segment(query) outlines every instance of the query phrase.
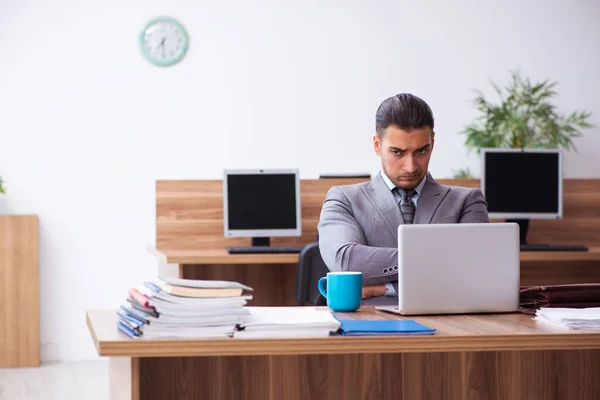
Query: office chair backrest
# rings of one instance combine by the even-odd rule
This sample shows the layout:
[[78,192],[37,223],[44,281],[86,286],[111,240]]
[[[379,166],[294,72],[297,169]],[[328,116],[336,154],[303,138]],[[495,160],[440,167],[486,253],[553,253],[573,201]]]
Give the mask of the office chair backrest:
[[299,305],[303,305],[307,303],[318,305],[326,305],[326,300],[321,296],[317,286],[319,279],[327,274],[329,270],[325,264],[320,254],[318,242],[314,242],[307,245],[302,249],[299,255],[299,260],[297,272],[296,293],[296,299]]

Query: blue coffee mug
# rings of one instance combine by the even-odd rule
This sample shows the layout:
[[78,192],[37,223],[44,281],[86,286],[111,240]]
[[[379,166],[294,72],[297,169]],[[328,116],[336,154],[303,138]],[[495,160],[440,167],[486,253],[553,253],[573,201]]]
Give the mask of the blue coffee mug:
[[[330,309],[336,312],[354,312],[360,308],[362,301],[362,272],[329,272],[326,277],[322,277],[318,282],[318,288],[320,292],[327,300],[327,304]],[[325,290],[324,285],[326,281],[327,289]]]

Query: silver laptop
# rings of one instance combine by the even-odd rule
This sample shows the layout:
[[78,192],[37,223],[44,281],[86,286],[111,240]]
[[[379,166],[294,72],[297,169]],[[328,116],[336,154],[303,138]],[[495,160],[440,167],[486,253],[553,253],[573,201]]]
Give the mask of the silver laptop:
[[380,306],[376,309],[407,315],[483,313],[513,312],[518,310],[520,281],[520,256],[519,229],[516,223],[480,223],[475,224],[430,224],[400,225],[398,229],[398,306]]

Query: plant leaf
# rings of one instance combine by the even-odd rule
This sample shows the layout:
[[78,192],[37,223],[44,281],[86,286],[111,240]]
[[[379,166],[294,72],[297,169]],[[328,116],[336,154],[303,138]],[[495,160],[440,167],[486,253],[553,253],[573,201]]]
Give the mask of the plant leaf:
[[558,94],[555,88],[558,82],[552,82],[547,79],[540,82],[532,83],[530,78],[523,78],[518,70],[512,70],[509,82],[503,91],[496,83],[490,82],[500,100],[499,104],[493,104],[479,91],[475,91],[476,95],[472,101],[478,113],[473,123],[463,127],[460,133],[466,136],[465,143],[469,151],[475,150],[479,154],[482,147],[507,148],[562,148],[577,151],[572,139],[582,136],[581,129],[595,127],[587,121],[593,115],[587,111],[573,111],[565,117],[557,112],[556,106],[550,102]]

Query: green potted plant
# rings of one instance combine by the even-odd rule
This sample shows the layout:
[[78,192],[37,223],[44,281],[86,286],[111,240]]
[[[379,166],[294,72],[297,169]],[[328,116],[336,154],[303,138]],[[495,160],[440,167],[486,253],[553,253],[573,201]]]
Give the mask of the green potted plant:
[[[567,115],[562,115],[551,101],[557,94],[555,87],[558,83],[545,80],[533,84],[530,79],[521,77],[519,71],[510,71],[511,79],[505,88],[501,89],[494,82],[490,82],[500,99],[499,103],[492,103],[480,91],[476,91],[477,96],[472,100],[479,114],[474,122],[464,127],[461,133],[467,137],[465,143],[469,151],[475,150],[479,154],[481,148],[562,148],[577,151],[573,143],[573,139],[581,136],[580,129],[594,127],[587,121],[592,113],[584,111],[574,111]],[[464,175],[465,170],[459,170]]]

